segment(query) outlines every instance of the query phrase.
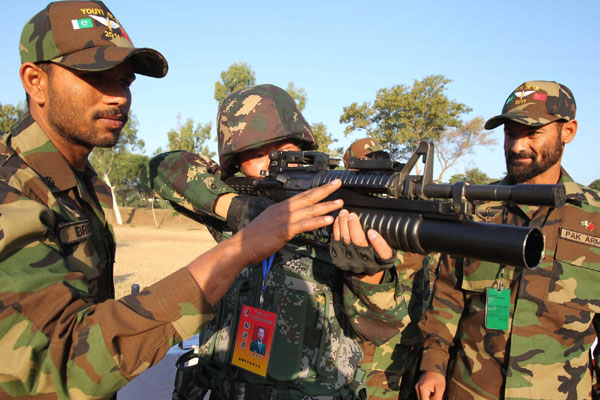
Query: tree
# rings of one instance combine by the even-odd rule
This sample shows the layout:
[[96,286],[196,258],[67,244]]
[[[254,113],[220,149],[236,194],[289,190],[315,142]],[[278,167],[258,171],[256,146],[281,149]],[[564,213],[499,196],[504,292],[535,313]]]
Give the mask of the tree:
[[26,111],[25,107],[23,103],[19,102],[16,107],[10,104],[3,105],[0,102],[0,135],[3,134],[8,133],[13,125],[15,124]]
[[451,128],[444,131],[435,143],[435,150],[436,156],[441,166],[441,170],[436,182],[442,182],[442,178],[449,168],[456,164],[458,159],[468,154],[473,154],[475,146],[491,147],[498,142],[492,136],[493,131],[487,131],[483,129],[484,120],[478,116],[456,128]]
[[[327,153],[334,157],[341,157],[343,154],[343,148],[330,148],[331,144],[338,142],[338,139],[334,139],[330,133],[328,132],[325,124],[321,122],[314,123],[310,125],[319,145],[318,150],[319,151]],[[293,81],[290,81],[286,89],[286,91],[295,101],[301,113],[304,109],[307,102],[307,95],[305,89],[301,88],[295,86]]]
[[116,197],[116,187],[111,184],[112,181],[119,183],[119,177],[111,173],[120,162],[126,162],[126,158],[122,157],[134,150],[143,149],[144,145],[143,140],[137,138],[138,122],[134,114],[130,111],[128,121],[121,131],[119,139],[116,145],[110,148],[94,148],[90,156],[90,161],[98,173],[110,188],[113,196],[113,210],[115,214],[115,219],[118,225],[122,225],[122,220]]
[[225,71],[221,72],[221,81],[217,81],[215,84],[214,98],[220,105],[227,96],[236,91],[256,84],[255,72],[251,69],[250,65],[244,62],[240,62],[238,63],[234,63]]
[[144,155],[126,152],[119,156],[118,162],[113,167],[110,176],[112,182],[118,182],[115,186],[115,193],[120,197],[122,206],[147,206],[150,198],[152,197],[152,193],[150,189],[148,167],[149,161],[149,157]]
[[441,75],[430,75],[421,80],[414,80],[412,87],[397,85],[387,89],[380,89],[373,104],[365,102],[361,105],[354,103],[344,108],[340,123],[351,124],[345,128],[345,135],[358,131],[363,132],[377,141],[385,149],[390,152],[392,158],[404,158],[413,153],[421,140],[437,140],[447,129],[461,127],[461,115],[470,112],[471,108],[461,103],[448,99],[445,93],[446,85],[452,81]]
[[342,147],[338,148],[331,148],[330,145],[339,141],[336,139],[332,138],[331,134],[327,132],[327,128],[325,124],[319,122],[317,123],[311,124],[311,127],[313,134],[317,140],[319,146],[317,150],[321,152],[325,152],[334,157],[342,157],[344,150]]
[[211,138],[211,134],[212,124],[209,122],[203,125],[203,124],[198,123],[194,129],[194,120],[190,118],[180,127],[180,131],[172,130],[168,131],[169,151],[182,150],[198,154],[202,154],[211,158],[215,156],[215,153],[210,151],[205,142]]
[[477,168],[473,168],[466,170],[464,174],[457,174],[453,175],[450,179],[450,183],[453,184],[457,182],[462,181],[467,182],[473,184],[489,184],[496,179],[491,178],[485,173],[481,171]]
[[285,91],[293,98],[297,105],[299,110],[302,112],[306,106],[307,98],[305,89],[295,87],[294,82],[290,81]]
[[595,180],[589,184],[589,187],[595,190],[596,190],[600,191],[600,179],[597,179]]

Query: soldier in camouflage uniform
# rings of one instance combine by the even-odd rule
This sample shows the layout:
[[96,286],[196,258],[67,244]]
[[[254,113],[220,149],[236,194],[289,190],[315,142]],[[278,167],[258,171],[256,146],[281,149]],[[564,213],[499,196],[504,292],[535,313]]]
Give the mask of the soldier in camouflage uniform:
[[[418,369],[418,358],[422,349],[423,337],[417,325],[427,307],[430,292],[429,265],[430,256],[423,259],[422,268],[417,261],[422,257],[414,254],[409,256],[416,261],[411,264],[398,264],[397,273],[401,276],[400,280],[403,284],[403,292],[405,296],[405,301],[409,306],[409,321],[401,336],[387,342],[369,341],[358,339],[365,356],[361,367],[368,371],[366,381],[370,397],[376,399],[410,399],[415,398],[414,386]],[[362,160],[369,159],[389,158],[389,154],[375,141],[369,138],[361,138],[352,143],[345,152],[343,159],[346,169],[352,156]],[[405,259],[404,252],[398,251],[397,257],[401,260]],[[358,321],[354,324],[359,330],[361,325]],[[353,308],[361,307],[357,301]],[[376,320],[377,316],[373,314],[372,319]]]
[[351,144],[343,155],[343,159],[345,167],[348,168],[348,164],[350,157],[355,157],[361,159],[365,159],[369,158],[373,153],[385,151],[378,143],[372,139],[368,138],[365,138],[357,140]]
[[[392,268],[381,272],[375,283],[370,283],[361,275],[334,268],[327,248],[295,239],[276,254],[272,268],[266,277],[264,302],[277,305],[280,311],[269,367],[265,379],[229,365],[240,304],[259,301],[263,276],[260,266],[250,265],[240,274],[239,279],[216,309],[217,317],[200,337],[200,358],[194,382],[188,381],[189,386],[197,385],[210,389],[214,399],[339,399],[366,398],[364,391],[365,370],[385,370],[394,363],[404,366],[402,356],[396,350],[405,327],[410,323],[409,308],[414,272],[420,268],[420,260],[399,260],[407,266],[402,275]],[[268,169],[268,153],[273,150],[309,150],[318,147],[310,129],[291,97],[283,90],[272,85],[260,85],[239,91],[229,96],[220,107],[217,124],[221,167],[202,156],[183,152],[172,152],[156,156],[150,163],[151,179],[155,191],[188,215],[206,222],[218,241],[238,227],[239,221],[257,212],[247,198],[238,195],[222,181],[241,171],[256,178],[260,169]],[[398,397],[397,382],[392,381],[390,390],[384,376],[378,376],[380,387],[369,393],[371,399]],[[366,352],[362,368],[356,368],[363,355],[355,339],[359,340]],[[191,387],[178,387],[183,398],[199,398],[185,394]],[[348,214],[344,213],[344,224],[352,223]],[[260,167],[248,167],[253,162],[259,163]],[[225,199],[227,206],[220,204]]]
[[[487,121],[485,127],[490,130],[504,123],[506,165],[508,173],[500,184],[531,183],[553,184],[564,183],[567,195],[566,205],[561,208],[518,206],[510,203],[488,202],[477,207],[477,216],[483,221],[541,228],[545,236],[545,255],[538,268],[526,269],[466,259],[453,260],[443,256],[432,305],[420,325],[426,337],[421,369],[425,371],[418,386],[422,399],[441,399],[444,392],[449,399],[590,399],[592,385],[589,350],[596,336],[592,321],[600,309],[600,237],[596,232],[600,222],[600,199],[597,192],[575,183],[561,166],[564,145],[572,141],[577,129],[575,100],[570,90],[562,84],[546,81],[532,81],[524,83],[512,92],[506,101],[501,114]],[[454,343],[454,356],[450,358],[450,346]]]
[[[115,252],[114,236],[102,210],[112,206],[110,190],[98,177],[86,159],[93,146],[113,146],[126,120],[131,98],[129,86],[137,73],[158,77],[166,75],[167,63],[161,54],[151,49],[135,48],[119,22],[102,2],[76,1],[50,4],[25,25],[20,44],[22,62],[20,75],[27,94],[30,111],[0,142],[0,398],[33,396],[37,399],[94,399],[109,398],[134,377],[158,361],[172,345],[193,335],[213,317],[212,307],[224,293],[243,266],[280,248],[305,223],[322,226],[333,221],[331,217],[312,218],[306,205],[326,196],[335,189],[335,185],[318,189],[304,199],[291,199],[288,210],[271,207],[236,238],[220,245],[177,272],[137,294],[114,300],[113,267]],[[326,213],[342,205],[324,203],[312,206],[315,215]]]

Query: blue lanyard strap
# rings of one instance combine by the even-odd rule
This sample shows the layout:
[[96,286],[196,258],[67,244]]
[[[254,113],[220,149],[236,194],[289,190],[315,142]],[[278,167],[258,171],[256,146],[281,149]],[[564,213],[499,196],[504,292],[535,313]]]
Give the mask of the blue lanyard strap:
[[262,289],[260,295],[259,301],[261,306],[262,306],[264,299],[264,294],[266,278],[272,266],[275,254],[272,254],[267,260],[267,258],[262,261],[262,273],[263,271]]
[[262,290],[264,293],[265,287],[266,278],[272,266],[275,255],[276,254],[272,254],[272,255],[262,261],[262,269],[263,275],[262,286]]

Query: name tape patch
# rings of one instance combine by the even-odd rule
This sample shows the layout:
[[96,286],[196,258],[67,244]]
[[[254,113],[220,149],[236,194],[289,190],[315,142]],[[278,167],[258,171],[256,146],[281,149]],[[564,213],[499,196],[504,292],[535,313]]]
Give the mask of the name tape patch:
[[579,243],[595,247],[600,248],[600,237],[594,236],[564,228],[560,227],[560,238]]
[[88,220],[83,220],[81,221],[59,224],[58,228],[59,232],[59,237],[62,244],[68,245],[80,242],[87,239],[92,236]]

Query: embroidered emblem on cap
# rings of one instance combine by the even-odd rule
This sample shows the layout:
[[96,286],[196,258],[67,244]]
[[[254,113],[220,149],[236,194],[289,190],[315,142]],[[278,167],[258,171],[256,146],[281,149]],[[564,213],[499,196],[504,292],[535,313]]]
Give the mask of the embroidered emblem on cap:
[[530,95],[530,94],[535,93],[535,90],[525,91],[523,90],[519,92],[515,92],[515,95],[520,98],[522,99],[523,98]]
[[102,17],[93,15],[89,16],[102,24],[102,25],[106,26],[110,29],[116,29],[121,28],[119,24],[107,18]]

